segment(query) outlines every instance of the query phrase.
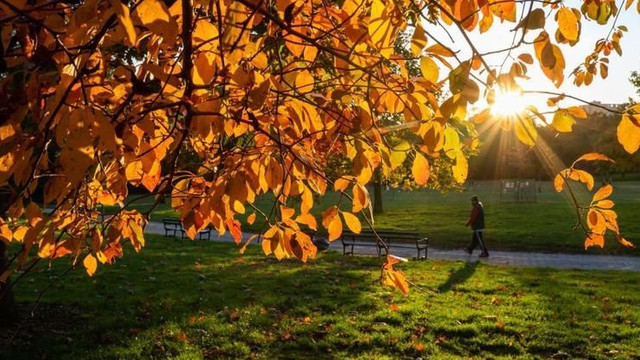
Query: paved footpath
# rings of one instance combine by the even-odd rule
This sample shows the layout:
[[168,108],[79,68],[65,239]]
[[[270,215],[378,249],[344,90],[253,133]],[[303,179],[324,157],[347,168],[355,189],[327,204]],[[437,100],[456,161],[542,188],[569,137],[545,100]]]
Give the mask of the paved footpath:
[[[470,262],[481,261],[493,264],[530,267],[546,267],[562,269],[607,270],[617,270],[640,271],[640,257],[601,255],[523,252],[507,251],[490,251],[490,258],[478,259],[479,251],[474,255],[468,255],[462,250],[444,250],[429,248],[428,259],[458,260]],[[164,228],[162,222],[150,222],[145,229],[147,233],[164,235]],[[398,256],[408,258],[414,257],[416,253],[415,249],[403,248],[392,248],[391,253]],[[359,255],[376,255],[375,247],[355,245],[354,252]],[[228,233],[218,238],[216,231],[212,231],[212,240],[232,242],[232,238]],[[330,250],[342,252],[342,244],[337,240],[331,244]],[[244,233],[243,241],[253,234]]]

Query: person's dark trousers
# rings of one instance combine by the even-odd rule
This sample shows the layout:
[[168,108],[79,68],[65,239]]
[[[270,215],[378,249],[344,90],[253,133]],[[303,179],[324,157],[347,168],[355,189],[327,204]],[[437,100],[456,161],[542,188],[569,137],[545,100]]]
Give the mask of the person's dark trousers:
[[474,248],[478,245],[479,245],[481,249],[483,254],[488,254],[488,252],[485,246],[483,238],[483,230],[474,230],[472,234],[472,242],[470,246],[468,247],[469,251],[473,251]]

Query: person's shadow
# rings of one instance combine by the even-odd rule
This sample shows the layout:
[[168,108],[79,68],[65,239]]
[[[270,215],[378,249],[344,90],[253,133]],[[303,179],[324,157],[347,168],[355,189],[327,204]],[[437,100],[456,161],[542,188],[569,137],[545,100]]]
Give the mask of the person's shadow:
[[465,262],[464,266],[450,273],[450,275],[446,282],[442,284],[437,288],[439,292],[443,293],[449,291],[455,285],[464,283],[468,279],[474,274],[479,263],[479,261],[475,261],[473,262]]

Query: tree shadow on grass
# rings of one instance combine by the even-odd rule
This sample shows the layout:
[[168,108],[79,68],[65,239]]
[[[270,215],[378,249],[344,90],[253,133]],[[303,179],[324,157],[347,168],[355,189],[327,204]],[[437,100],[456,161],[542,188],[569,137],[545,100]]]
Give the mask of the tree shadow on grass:
[[[240,256],[235,248],[227,244],[158,238],[151,239],[162,245],[149,244],[140,254],[128,254],[112,266],[100,267],[94,278],[88,278],[80,268],[48,292],[44,301],[80,310],[79,320],[63,333],[55,332],[20,342],[6,353],[12,359],[32,359],[46,353],[46,359],[69,358],[116,358],[139,359],[175,357],[191,352],[199,353],[204,358],[248,358],[253,352],[278,358],[303,356],[312,353],[330,354],[330,349],[350,352],[358,350],[357,329],[342,328],[341,319],[368,312],[379,306],[378,301],[367,295],[379,286],[377,280],[379,260],[374,258],[345,258],[336,254],[322,254],[314,265],[291,260],[277,261],[261,254],[259,247],[251,247],[245,256]],[[24,303],[33,302],[33,291],[45,287],[51,274],[35,274],[34,281],[20,300]]]
[[543,357],[562,357],[589,358],[600,352],[615,354],[626,354],[632,358],[638,355],[637,344],[640,339],[640,332],[635,325],[640,319],[635,310],[640,290],[640,281],[634,273],[611,271],[566,270],[560,271],[548,268],[533,268],[526,272],[517,270],[513,272],[514,279],[522,284],[518,287],[528,290],[531,296],[523,296],[522,300],[531,304],[523,307],[529,311],[524,316],[535,320],[523,339],[526,343],[528,353]]
[[452,287],[456,286],[456,285],[465,283],[475,272],[478,265],[480,261],[476,261],[472,262],[466,262],[463,266],[456,270],[451,272],[449,277],[446,282],[438,286],[437,290],[442,293],[450,291]]

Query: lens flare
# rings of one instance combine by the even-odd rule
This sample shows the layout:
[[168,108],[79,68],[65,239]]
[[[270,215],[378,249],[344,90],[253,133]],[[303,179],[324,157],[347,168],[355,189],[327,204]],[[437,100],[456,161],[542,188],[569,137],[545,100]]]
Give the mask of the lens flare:
[[504,118],[517,118],[517,115],[525,111],[527,105],[524,100],[520,92],[512,91],[500,91],[502,90],[496,92],[494,102],[491,106],[491,114],[497,117]]

